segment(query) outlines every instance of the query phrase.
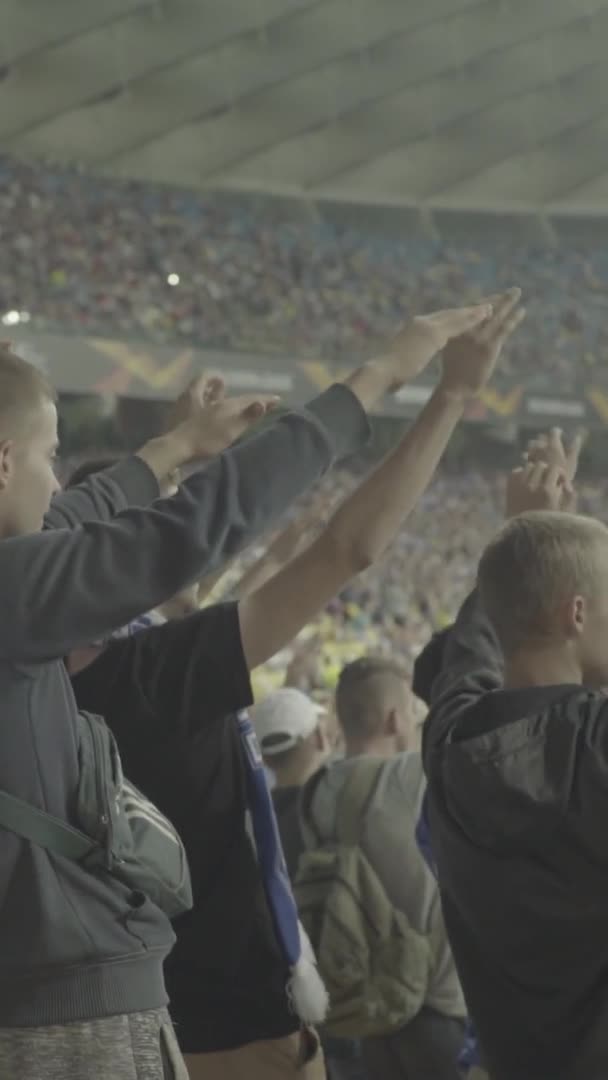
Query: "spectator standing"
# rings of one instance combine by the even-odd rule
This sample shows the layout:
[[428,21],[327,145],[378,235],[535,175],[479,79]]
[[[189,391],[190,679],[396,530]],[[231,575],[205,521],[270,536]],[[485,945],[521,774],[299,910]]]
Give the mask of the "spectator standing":
[[[81,488],[60,494],[53,467],[58,441],[54,394],[45,377],[3,345],[0,349],[0,586],[7,617],[0,639],[0,677],[4,705],[0,773],[4,827],[0,869],[0,1074],[36,1080],[75,1080],[85,1073],[103,1080],[131,1080],[135,1068],[143,1080],[178,1080],[185,1072],[169,1020],[162,965],[174,939],[167,914],[128,878],[125,856],[136,842],[125,807],[123,782],[116,750],[101,721],[78,713],[62,659],[71,650],[101,638],[162,601],[219,558],[224,546],[236,542],[245,520],[234,487],[223,478],[221,461],[196,477],[172,503],[159,502],[151,513],[128,509],[130,501],[139,506],[158,496],[160,476],[199,456],[203,410],[198,408],[172,431]],[[50,816],[62,826],[81,828],[104,852],[103,864],[85,865],[29,838],[21,823]],[[253,397],[221,410],[222,427],[240,435],[251,421],[250,404],[263,411],[268,400]],[[210,439],[217,417],[205,412]],[[227,498],[215,498],[220,485]]]
[[557,431],[523,468],[511,474],[507,497],[507,524],[481,556],[477,590],[464,604],[448,637],[424,741],[433,850],[439,871],[445,919],[491,1080],[579,1080],[599,1080],[608,1070],[606,953],[605,841],[600,823],[606,792],[606,654],[607,606],[605,583],[608,560],[608,530],[597,521],[574,514],[572,484],[575,462],[565,453]]
[[[443,924],[438,888],[418,849],[415,833],[425,788],[420,755],[417,750],[419,713],[402,669],[393,661],[380,658],[363,658],[347,666],[341,674],[336,693],[336,712],[343,733],[346,752],[344,760],[335,762],[310,781],[310,804],[305,818],[317,836],[319,845],[338,835],[338,816],[345,815],[345,804],[362,760],[369,757],[378,763],[361,823],[359,847],[378,877],[393,908],[404,913],[413,928],[435,942],[424,1003],[416,1016],[400,1030],[362,1041],[362,1056],[368,1077],[377,1080],[458,1080],[457,1061],[464,1037],[466,1009]],[[353,1066],[336,1062],[336,1068],[351,1076]]]
[[332,742],[326,727],[327,711],[302,692],[294,688],[285,687],[274,692],[252,709],[251,716],[266,767],[271,771],[274,777],[272,797],[284,854],[290,879],[294,880],[302,845],[298,806],[301,786],[332,753]]

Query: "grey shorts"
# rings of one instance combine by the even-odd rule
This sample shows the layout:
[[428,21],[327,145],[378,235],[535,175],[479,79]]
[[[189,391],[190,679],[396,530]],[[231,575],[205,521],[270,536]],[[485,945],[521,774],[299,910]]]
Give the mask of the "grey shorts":
[[188,1080],[186,1069],[177,1044],[167,1010],[159,1010],[49,1027],[0,1029],[0,1077],[4,1080],[112,1080]]

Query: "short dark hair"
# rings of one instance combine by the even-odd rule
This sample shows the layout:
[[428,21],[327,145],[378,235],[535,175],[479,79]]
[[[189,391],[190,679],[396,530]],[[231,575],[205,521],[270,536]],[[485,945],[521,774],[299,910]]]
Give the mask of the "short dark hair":
[[407,683],[407,673],[403,665],[391,657],[361,657],[345,667],[340,674],[336,691],[336,712],[339,723],[347,739],[368,737],[375,735],[383,719],[382,710],[395,683]]
[[106,470],[115,464],[119,458],[107,456],[88,460],[77,466],[72,472],[66,486],[69,487],[76,486],[95,474]]
[[55,402],[56,394],[53,386],[41,370],[16,354],[8,343],[0,343],[0,424],[4,422],[10,423],[11,419],[31,407],[45,401]]

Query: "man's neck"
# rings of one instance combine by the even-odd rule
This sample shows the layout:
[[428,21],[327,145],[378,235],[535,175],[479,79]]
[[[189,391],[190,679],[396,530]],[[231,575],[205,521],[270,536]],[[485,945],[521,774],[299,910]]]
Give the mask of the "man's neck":
[[348,758],[356,756],[364,755],[376,757],[392,757],[395,752],[394,739],[381,736],[365,740],[361,740],[346,742],[345,749],[345,757]]
[[275,784],[276,789],[284,788],[299,787],[303,786],[320,765],[320,761],[314,760],[305,766],[299,765],[287,766],[280,770],[274,770]]
[[567,684],[582,684],[583,677],[580,665],[566,645],[541,644],[528,645],[505,659],[504,689],[515,689]]

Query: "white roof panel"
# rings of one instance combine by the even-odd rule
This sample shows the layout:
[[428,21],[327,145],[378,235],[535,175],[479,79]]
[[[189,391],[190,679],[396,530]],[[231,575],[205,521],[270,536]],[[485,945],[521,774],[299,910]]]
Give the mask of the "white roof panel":
[[78,164],[115,176],[225,189],[286,192],[297,195],[447,208],[556,210],[608,209],[608,153],[603,115],[608,115],[608,0],[259,0],[54,0],[50,20],[48,0],[0,0],[0,150]]

